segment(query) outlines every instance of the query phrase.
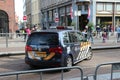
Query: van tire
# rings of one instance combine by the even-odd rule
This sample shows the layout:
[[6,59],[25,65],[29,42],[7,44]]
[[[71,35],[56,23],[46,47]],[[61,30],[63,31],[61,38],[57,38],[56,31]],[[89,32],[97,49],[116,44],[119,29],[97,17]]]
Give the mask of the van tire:
[[71,56],[69,54],[66,59],[66,67],[72,67],[73,62]]
[[89,48],[88,52],[86,56],[87,56],[86,60],[91,60],[92,56],[93,56],[92,49]]
[[[68,67],[72,67],[73,64],[72,57],[69,55],[68,54],[65,60],[65,65],[63,66]],[[67,72],[71,70],[72,69],[65,69],[64,72]]]

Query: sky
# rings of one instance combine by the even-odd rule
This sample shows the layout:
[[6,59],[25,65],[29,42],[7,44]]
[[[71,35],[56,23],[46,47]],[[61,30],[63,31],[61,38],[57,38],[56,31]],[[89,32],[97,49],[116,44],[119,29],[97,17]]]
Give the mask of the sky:
[[23,0],[15,0],[15,11],[17,16],[19,16],[19,20],[23,20]]

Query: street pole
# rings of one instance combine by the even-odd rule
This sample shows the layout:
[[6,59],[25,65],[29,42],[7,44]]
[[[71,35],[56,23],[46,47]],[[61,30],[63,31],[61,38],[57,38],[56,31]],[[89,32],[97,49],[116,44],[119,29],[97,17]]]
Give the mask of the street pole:
[[74,16],[75,15],[77,19],[76,30],[80,29],[78,28],[79,24],[79,16],[81,16],[81,11],[77,10],[74,12]]
[[114,27],[113,30],[114,28],[113,32],[114,30],[114,34],[115,36],[115,31],[116,23],[115,16],[116,18],[115,14],[116,16],[116,4],[115,0],[114,1],[114,13],[113,11],[114,15],[114,23],[113,21],[114,25],[113,23]]

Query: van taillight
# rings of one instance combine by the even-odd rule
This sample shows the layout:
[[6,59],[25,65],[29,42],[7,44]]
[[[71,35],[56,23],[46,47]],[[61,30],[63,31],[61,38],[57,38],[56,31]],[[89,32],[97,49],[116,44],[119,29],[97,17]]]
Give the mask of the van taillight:
[[32,51],[32,47],[30,46],[26,46],[25,49],[27,51]]
[[51,48],[50,47],[49,52],[53,52],[62,54],[62,50],[63,51],[61,47],[53,47],[55,48]]

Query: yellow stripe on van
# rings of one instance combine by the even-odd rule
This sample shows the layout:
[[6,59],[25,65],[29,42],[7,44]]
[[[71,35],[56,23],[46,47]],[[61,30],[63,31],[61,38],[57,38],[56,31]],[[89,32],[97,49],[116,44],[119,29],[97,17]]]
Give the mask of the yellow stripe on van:
[[48,56],[43,59],[45,60],[49,60],[56,54],[53,52],[51,52],[49,56],[48,54]]
[[87,41],[88,42],[81,42],[80,45],[80,49],[81,51],[85,49],[87,47],[91,45],[91,43]]

